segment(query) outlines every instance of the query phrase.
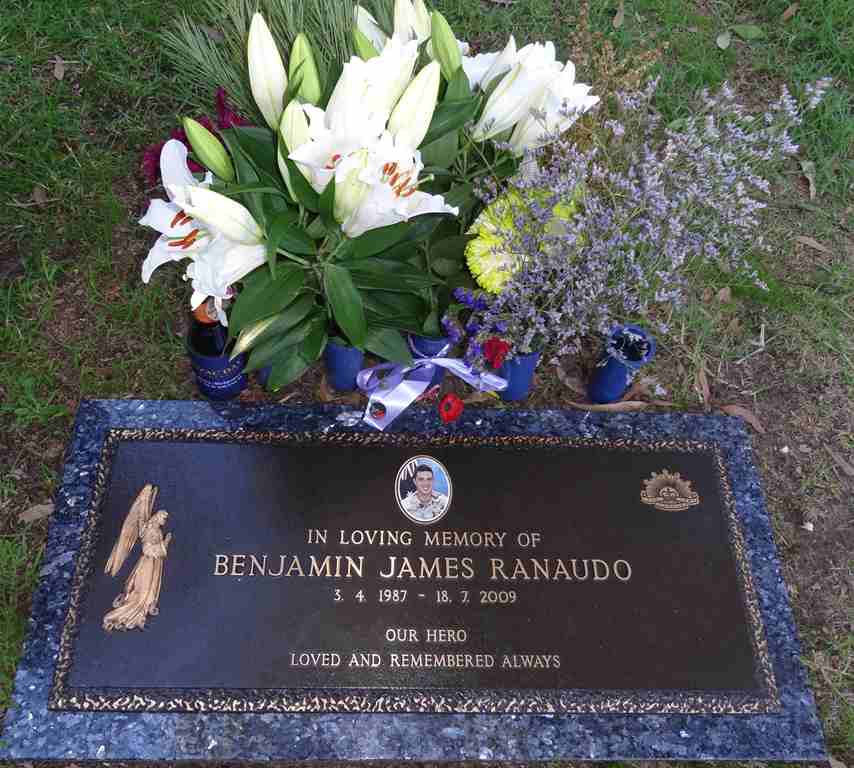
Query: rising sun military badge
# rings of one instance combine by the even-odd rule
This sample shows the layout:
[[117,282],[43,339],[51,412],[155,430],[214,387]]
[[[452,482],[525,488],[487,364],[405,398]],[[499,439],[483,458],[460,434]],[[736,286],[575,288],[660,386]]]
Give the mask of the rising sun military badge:
[[662,511],[683,511],[693,506],[698,505],[700,501],[698,493],[693,491],[690,481],[682,479],[679,473],[672,473],[666,469],[659,473],[653,472],[651,478],[644,481],[644,487],[640,495],[641,501]]

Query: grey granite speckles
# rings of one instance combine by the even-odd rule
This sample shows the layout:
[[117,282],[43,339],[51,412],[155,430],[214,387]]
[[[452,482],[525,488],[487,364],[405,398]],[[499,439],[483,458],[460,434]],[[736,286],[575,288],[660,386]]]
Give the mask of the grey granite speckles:
[[95,470],[107,430],[114,428],[211,428],[298,431],[371,431],[347,417],[345,407],[292,408],[197,402],[124,401],[84,401],[79,411],[44,556],[41,580],[34,596],[28,634],[0,740],[0,759],[99,761],[154,760],[269,761],[507,761],[654,759],[826,761],[821,727],[799,658],[800,650],[747,435],[741,421],[727,417],[685,414],[641,415],[541,411],[468,409],[454,425],[440,424],[433,409],[411,409],[396,421],[391,431],[443,435],[459,433],[490,435],[527,434],[654,441],[670,438],[716,442],[724,454],[750,560],[782,704],[780,713],[761,715],[558,715],[318,714],[276,715],[114,714],[47,711],[47,703],[74,567],[74,560],[92,492]]

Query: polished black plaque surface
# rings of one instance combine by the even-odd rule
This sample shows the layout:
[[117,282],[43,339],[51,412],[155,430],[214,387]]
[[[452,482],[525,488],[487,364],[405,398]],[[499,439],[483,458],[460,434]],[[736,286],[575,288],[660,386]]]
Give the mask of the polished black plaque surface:
[[[770,711],[777,703],[763,632],[720,457],[712,445],[689,443],[638,444],[531,438],[426,442],[404,436],[373,436],[363,442],[275,437],[137,432],[116,433],[104,455],[101,493],[92,511],[88,549],[78,564],[78,591],[62,641],[69,663],[59,667],[51,704],[60,708],[140,709],[136,693],[156,712],[229,707],[234,711],[357,709],[377,711]],[[147,482],[159,487],[157,506],[170,512],[165,529],[174,536],[164,568],[159,610],[141,631],[106,632],[101,624],[139,555],[138,545],[115,579],[103,569],[133,499]],[[438,522],[411,520],[402,501],[398,472],[425,455],[447,471],[453,491]],[[434,492],[449,491],[436,470]],[[652,483],[655,474],[680,481]]]

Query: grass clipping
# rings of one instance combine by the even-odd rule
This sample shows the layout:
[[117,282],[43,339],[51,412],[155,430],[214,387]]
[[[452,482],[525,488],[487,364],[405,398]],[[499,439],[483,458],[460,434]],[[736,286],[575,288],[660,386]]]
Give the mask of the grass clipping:
[[238,110],[256,124],[263,125],[264,121],[253,100],[249,84],[246,48],[251,19],[256,10],[264,16],[278,45],[286,67],[293,40],[302,31],[310,39],[327,97],[340,74],[344,63],[352,54],[352,29],[355,7],[360,4],[374,14],[381,26],[390,32],[393,18],[392,0],[292,0],[200,0],[198,14],[191,17],[183,13],[171,28],[160,35],[167,56],[176,69],[178,82],[190,95],[190,102],[203,112],[208,112],[217,88],[222,87]]

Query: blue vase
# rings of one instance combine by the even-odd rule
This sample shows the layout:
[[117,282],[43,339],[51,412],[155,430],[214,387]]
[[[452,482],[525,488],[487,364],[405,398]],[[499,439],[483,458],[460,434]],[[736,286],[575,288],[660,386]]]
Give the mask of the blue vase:
[[242,354],[230,360],[227,352],[220,356],[209,356],[198,354],[187,341],[187,347],[199,391],[206,397],[212,400],[227,400],[235,398],[248,385],[248,379],[244,371],[246,363],[246,355]]
[[654,357],[656,349],[655,339],[643,329],[636,325],[616,326],[609,335],[605,353],[598,364],[588,389],[589,396],[592,401],[600,404],[616,402],[625,394],[635,372]]
[[[449,337],[429,337],[409,334],[409,345],[414,359],[429,357],[442,357],[447,356],[452,346]],[[429,386],[431,387],[441,383],[445,374],[445,369],[437,366],[432,366],[434,370]]]
[[356,377],[363,365],[364,355],[362,351],[354,347],[337,343],[337,342],[330,340],[325,347],[324,356],[329,385],[334,389],[341,392],[348,392],[356,389]]
[[506,402],[523,400],[528,396],[533,380],[534,372],[541,356],[541,351],[518,355],[503,364],[497,373],[508,382],[507,388],[498,393],[501,399]]

